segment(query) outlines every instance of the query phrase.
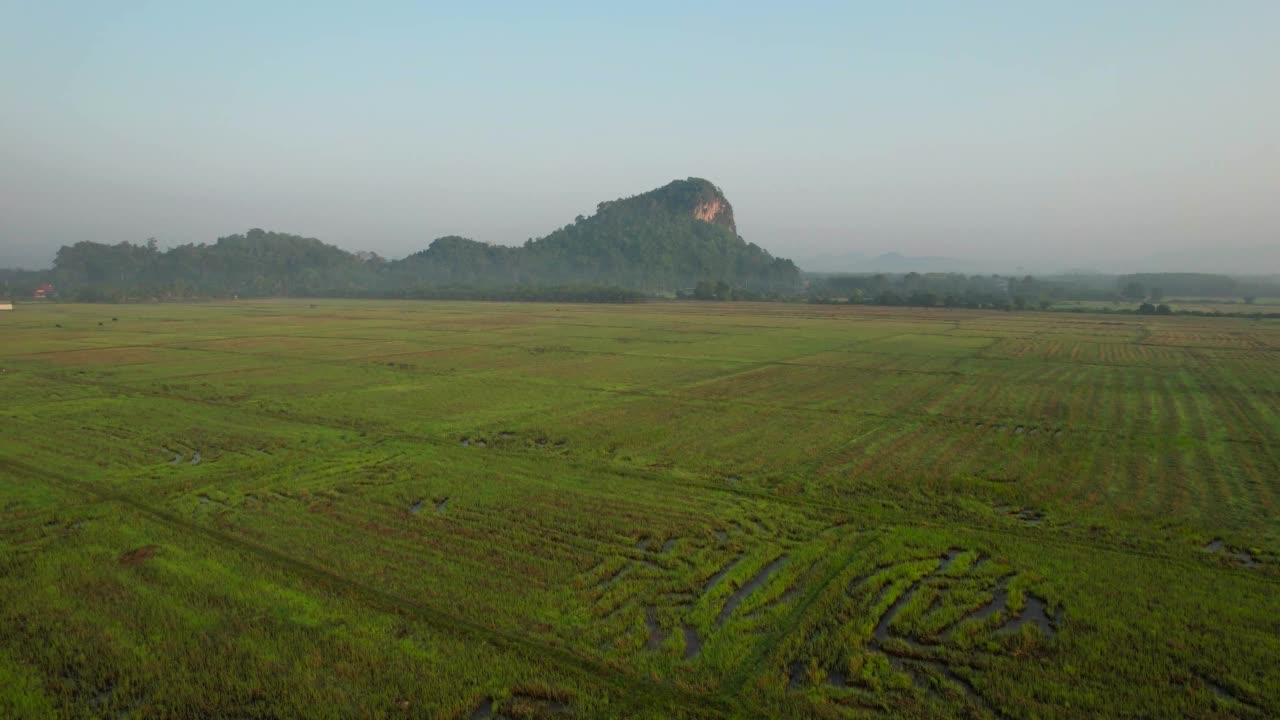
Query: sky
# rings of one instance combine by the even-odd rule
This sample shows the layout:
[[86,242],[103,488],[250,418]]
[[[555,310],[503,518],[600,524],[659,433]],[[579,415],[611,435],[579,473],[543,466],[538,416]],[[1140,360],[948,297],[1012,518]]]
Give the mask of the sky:
[[605,200],[640,193],[676,178],[704,176],[725,190],[744,237],[783,257],[893,253],[960,258],[1003,268],[1189,269],[1238,263],[1240,271],[1280,272],[1280,3],[1275,0],[916,2],[396,2],[85,2],[0,0],[0,266],[46,267],[58,246],[79,241],[203,243],[254,227],[313,236],[349,249],[400,257],[450,233],[508,245],[546,234]]

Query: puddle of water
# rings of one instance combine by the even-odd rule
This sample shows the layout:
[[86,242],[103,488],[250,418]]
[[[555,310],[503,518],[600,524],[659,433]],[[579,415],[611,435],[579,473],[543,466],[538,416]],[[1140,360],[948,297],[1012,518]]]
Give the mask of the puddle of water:
[[724,543],[727,539],[727,532],[718,529],[713,531],[715,536],[720,543]]
[[1226,543],[1220,538],[1216,538],[1202,547],[1203,550],[1207,552],[1218,552],[1224,549]]
[[420,513],[424,506],[426,501],[424,497],[424,499],[420,499],[416,502],[409,506],[408,510],[412,514],[416,515]]
[[789,688],[794,689],[798,689],[803,687],[807,678],[807,674],[805,664],[799,660],[795,660],[787,665],[787,672],[789,680]]
[[1053,623],[1047,614],[1047,604],[1043,599],[1027,593],[1025,606],[1019,616],[1010,620],[1001,628],[999,632],[1016,631],[1022,626],[1028,623],[1034,623],[1046,637],[1052,636],[1054,632]]
[[668,636],[669,633],[663,630],[658,620],[657,615],[656,608],[652,607],[646,608],[645,621],[648,632],[648,637],[646,643],[646,648],[651,652],[657,651]]
[[487,698],[482,701],[470,715],[470,720],[488,720],[493,717],[494,701],[492,698]]
[[948,638],[954,633],[955,629],[965,622],[973,620],[980,621],[985,621],[999,612],[1007,612],[1008,596],[1007,585],[1009,577],[1001,578],[993,592],[993,599],[982,607],[965,616],[948,630],[944,633],[943,637]]
[[164,449],[168,452],[172,453],[172,458],[169,463],[172,465],[177,464],[181,462],[182,458],[181,454],[172,450]]
[[1258,562],[1250,552],[1242,550],[1232,553],[1231,557],[1236,561],[1245,567],[1250,568],[1257,567]]
[[450,498],[446,497],[441,500],[435,504],[435,512],[442,514],[446,511],[449,499]]
[[939,574],[945,573],[946,570],[953,564],[957,557],[961,554],[962,550],[958,548],[949,548],[942,557],[939,567],[935,572]]
[[[928,667],[954,685],[959,687],[962,693],[973,703],[981,707],[987,707],[985,700],[979,695],[974,687],[969,681],[955,673],[948,665],[936,660],[913,660],[911,664],[920,667]],[[927,685],[927,690],[933,694],[937,694],[937,688],[932,685],[927,677],[922,676],[923,685]],[[919,682],[917,686],[923,686]]]
[[608,577],[599,582],[595,587],[595,589],[599,590],[614,584],[631,570],[634,567],[630,565],[625,565]]
[[197,450],[194,454],[190,462],[191,465],[196,465],[200,464],[202,455],[200,451]]
[[1044,517],[1043,513],[1033,509],[1027,508],[1022,508],[1014,515],[1017,519],[1027,524],[1036,525],[1043,521]]
[[745,584],[730,596],[717,619],[717,625],[723,625],[741,603],[743,601],[766,583],[772,574],[785,564],[787,556],[783,555],[770,562]]
[[1020,425],[1018,425],[1015,429],[1015,434],[1022,435],[1025,431],[1025,430],[1024,426]]
[[471,441],[467,438],[461,438],[459,444],[464,447],[469,446]]
[[634,548],[642,552],[646,551],[649,545],[650,541],[650,537],[641,537],[636,544]]
[[928,694],[935,695],[936,691],[923,674],[913,670],[903,659],[893,655],[887,655],[891,667],[896,670],[904,673],[908,675],[915,686]]
[[685,648],[683,657],[686,661],[695,658],[700,652],[702,648],[702,641],[698,635],[696,629],[692,626],[686,623],[682,627],[683,634],[685,642]]
[[849,687],[849,678],[847,672],[842,669],[838,668],[827,671],[825,681],[828,686],[836,688],[845,688]]
[[[961,551],[952,547],[943,557],[938,569],[921,577],[913,583],[893,602],[885,613],[880,619],[873,631],[873,637],[876,642],[884,642],[889,638],[890,634],[889,628],[895,616],[907,602],[911,599],[928,577],[936,573],[944,571],[955,559]],[[887,591],[890,586],[886,586],[882,593]]]
[[702,591],[705,594],[718,584],[738,563],[741,559],[741,556],[736,558],[723,567],[708,579],[704,585]]
[[482,439],[474,441],[474,445],[477,447],[487,447],[487,442]]
[[736,475],[731,475],[726,478],[728,484],[736,487],[740,483],[742,478],[738,475],[734,474]]
[[677,542],[677,538],[670,538],[664,542],[660,552],[665,554],[671,551],[675,546]]
[[[514,693],[511,698],[511,702],[523,704],[527,706],[531,705],[544,713],[555,714],[562,714],[569,710],[569,705],[565,702],[554,699],[539,697],[524,693]],[[536,716],[541,717],[542,713]]]

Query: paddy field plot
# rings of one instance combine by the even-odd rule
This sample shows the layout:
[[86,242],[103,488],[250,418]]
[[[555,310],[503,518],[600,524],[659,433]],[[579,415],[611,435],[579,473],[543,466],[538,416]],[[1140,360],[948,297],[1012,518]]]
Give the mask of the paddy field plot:
[[368,717],[515,718],[916,717],[920,718],[1275,717],[1280,709],[1280,322],[1263,320],[753,304],[653,303],[632,306],[338,301],[268,301],[170,305],[24,305],[0,318],[0,717]]

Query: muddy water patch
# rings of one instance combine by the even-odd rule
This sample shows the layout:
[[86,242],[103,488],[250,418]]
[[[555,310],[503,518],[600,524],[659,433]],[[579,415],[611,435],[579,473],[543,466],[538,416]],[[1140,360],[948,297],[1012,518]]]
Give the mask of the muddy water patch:
[[593,588],[597,590],[602,590],[614,584],[629,572],[634,567],[630,565],[624,565],[610,575],[598,582]]
[[671,538],[666,540],[662,546],[660,551],[662,554],[666,554],[673,550],[678,542],[678,538]]
[[1051,620],[1047,612],[1047,604],[1045,600],[1034,595],[1029,594],[1025,595],[1025,603],[1021,612],[1018,616],[1011,619],[1001,628],[999,632],[1014,632],[1026,624],[1031,623],[1037,626],[1045,637],[1051,637],[1055,631],[1055,621]]
[[450,498],[447,496],[435,503],[435,512],[438,514],[443,514],[446,512],[448,504]]
[[690,660],[694,658],[701,652],[702,646],[702,641],[697,632],[696,628],[686,622],[682,627],[685,644],[683,659]]
[[800,689],[806,684],[807,676],[806,664],[799,660],[794,660],[787,665],[788,685],[790,689]]
[[414,515],[419,514],[425,505],[427,499],[423,498],[418,500],[409,506],[407,511]]
[[194,454],[190,462],[191,465],[199,465],[201,461],[202,457],[201,451],[197,450]]
[[493,717],[494,705],[494,700],[491,698],[486,698],[479,704],[469,716],[470,720],[488,720]]
[[1255,713],[1261,712],[1261,708],[1224,685],[1214,680],[1206,674],[1198,673],[1195,676],[1209,692],[1223,704],[1230,705],[1237,704]]
[[947,550],[942,557],[938,568],[935,573],[940,574],[945,573],[950,566],[954,563],[956,559],[963,551],[959,548],[954,548],[954,547]]
[[745,584],[730,596],[717,618],[717,625],[722,626],[743,601],[763,586],[775,572],[787,562],[787,555],[782,555],[771,562],[763,568]]
[[703,595],[713,588],[741,561],[742,557],[740,555],[723,567],[709,578],[704,584],[702,591]]
[[1017,511],[1010,514],[1016,519],[1028,525],[1038,525],[1043,522],[1045,516],[1043,512],[1032,508],[1022,508]]
[[645,622],[648,634],[646,642],[646,649],[651,652],[657,651],[670,634],[662,628],[658,618],[656,608],[651,606],[646,608],[645,617]]
[[160,549],[158,545],[145,545],[122,554],[119,558],[119,562],[124,565],[139,565],[154,557],[158,554]]
[[942,635],[944,639],[951,637],[959,626],[969,621],[985,621],[1001,612],[1007,612],[1008,604],[1008,594],[1007,585],[1010,577],[1001,578],[992,592],[993,596],[991,601],[974,611],[964,616]]

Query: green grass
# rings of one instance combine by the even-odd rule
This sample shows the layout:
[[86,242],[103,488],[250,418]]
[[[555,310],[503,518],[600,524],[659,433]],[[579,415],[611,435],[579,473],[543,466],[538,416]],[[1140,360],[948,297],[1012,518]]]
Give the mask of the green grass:
[[[1239,319],[696,303],[614,306],[332,301],[167,305],[24,305],[0,319],[0,717],[469,717],[480,707],[508,717],[1268,717],[1280,713],[1280,400],[1280,323]],[[1046,633],[1033,619],[1040,609],[1053,620]]]

